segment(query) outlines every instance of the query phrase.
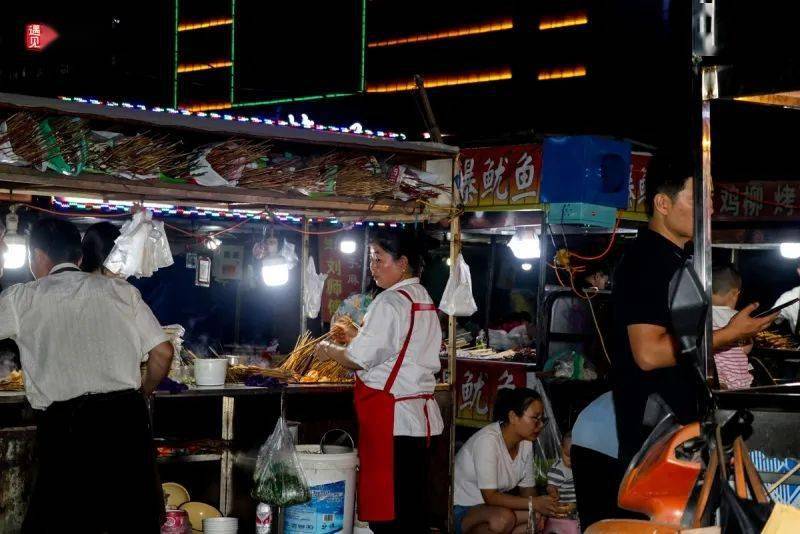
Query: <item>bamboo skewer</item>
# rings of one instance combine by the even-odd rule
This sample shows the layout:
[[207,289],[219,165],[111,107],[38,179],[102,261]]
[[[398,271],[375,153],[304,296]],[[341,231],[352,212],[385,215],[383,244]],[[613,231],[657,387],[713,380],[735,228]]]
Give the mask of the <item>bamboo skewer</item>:
[[[332,338],[333,332],[329,332],[317,338],[312,338],[309,332],[305,332],[298,340],[294,348],[287,358],[279,368],[293,373],[297,380],[304,382],[318,382],[320,377],[337,379],[335,381],[350,381],[352,372],[334,361],[319,362],[314,355],[314,351],[319,343]],[[348,316],[341,318],[357,329],[360,328]]]

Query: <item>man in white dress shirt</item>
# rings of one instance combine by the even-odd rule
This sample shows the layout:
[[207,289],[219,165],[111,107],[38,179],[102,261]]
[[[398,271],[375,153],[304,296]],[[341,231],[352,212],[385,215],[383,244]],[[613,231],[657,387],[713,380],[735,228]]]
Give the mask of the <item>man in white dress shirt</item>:
[[[79,230],[70,222],[45,218],[32,225],[29,246],[30,267],[36,281],[11,286],[0,295],[0,339],[11,338],[18,344],[28,401],[40,413],[37,421],[38,475],[23,529],[25,533],[63,532],[73,520],[83,533],[118,532],[159,533],[164,499],[158,481],[147,406],[142,392],[150,394],[167,373],[174,353],[171,344],[138,291],[122,279],[80,272],[81,242]],[[143,380],[139,365],[148,353],[147,369]]]

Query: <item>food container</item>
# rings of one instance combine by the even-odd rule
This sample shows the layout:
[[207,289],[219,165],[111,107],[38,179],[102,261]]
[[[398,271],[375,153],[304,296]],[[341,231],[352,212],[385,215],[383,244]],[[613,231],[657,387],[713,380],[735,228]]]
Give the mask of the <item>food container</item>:
[[230,517],[219,517],[217,518],[205,518],[202,523],[204,534],[238,534],[238,519]]
[[250,357],[245,355],[225,355],[226,360],[227,359],[230,366],[241,365],[248,365],[249,363]]
[[161,528],[161,534],[191,534],[192,530],[188,515],[188,513],[184,510],[166,510],[166,519]]
[[197,358],[194,363],[194,370],[196,385],[201,386],[220,386],[224,385],[228,366],[228,360],[224,358]]

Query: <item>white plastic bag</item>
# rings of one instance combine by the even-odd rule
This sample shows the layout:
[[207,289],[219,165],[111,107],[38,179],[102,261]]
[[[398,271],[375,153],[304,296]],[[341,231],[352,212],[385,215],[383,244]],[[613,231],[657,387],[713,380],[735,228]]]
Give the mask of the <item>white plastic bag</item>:
[[[13,165],[16,166],[26,166],[31,164],[25,160],[14,152],[10,139],[0,143],[0,163]],[[0,125],[0,138],[4,138],[8,131],[8,127],[6,122],[2,122]]]
[[281,250],[280,255],[284,257],[287,263],[290,270],[294,268],[298,264],[299,260],[297,255],[295,251],[295,245],[291,243],[284,238],[283,245]]
[[503,330],[488,329],[488,334],[489,346],[497,350],[503,351],[512,348],[512,343],[509,338],[508,333]]
[[324,285],[328,275],[323,273],[317,274],[314,259],[310,257],[304,277],[305,277],[303,300],[303,306],[304,312],[307,318],[313,319],[317,317],[320,309],[322,296]]
[[121,276],[149,277],[158,269],[172,265],[174,262],[164,228],[164,223],[160,221],[152,221],[152,213],[148,210],[143,210],[134,214],[133,218],[123,225],[120,236],[116,239],[114,248],[104,262],[104,266],[111,272]]
[[444,291],[439,308],[448,315],[465,317],[473,315],[478,309],[472,293],[471,276],[469,267],[464,260],[462,255],[459,253],[455,267],[451,273]]
[[236,186],[246,165],[246,161],[242,159],[238,161],[239,165],[231,171],[231,175],[227,178],[220,175],[208,162],[207,157],[210,152],[220,144],[214,144],[202,148],[195,159],[191,175],[193,180],[200,185],[207,186]]
[[[165,326],[162,325],[162,329],[169,338],[170,343],[172,344],[175,356],[180,356],[184,340],[185,330],[180,324],[172,324]],[[174,369],[180,366],[180,357],[175,357],[173,360],[172,368]]]

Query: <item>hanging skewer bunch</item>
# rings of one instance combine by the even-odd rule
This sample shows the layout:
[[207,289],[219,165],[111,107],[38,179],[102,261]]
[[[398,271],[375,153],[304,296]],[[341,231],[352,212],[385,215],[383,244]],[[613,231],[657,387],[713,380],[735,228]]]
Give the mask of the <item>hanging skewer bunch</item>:
[[87,139],[89,132],[87,124],[83,119],[63,116],[47,118],[42,125],[49,128],[50,135],[45,134],[46,142],[50,161],[60,156],[71,169],[82,169],[86,162],[88,151]]
[[53,117],[46,119],[27,112],[20,112],[12,115],[5,121],[6,131],[0,135],[0,144],[4,159],[21,158],[20,163],[27,162],[39,167],[60,158],[68,166],[73,168],[84,165],[86,157],[88,129],[84,120],[68,117]]
[[387,180],[394,185],[394,197],[409,200],[413,199],[418,200],[428,200],[439,196],[443,194],[449,194],[449,188],[443,185],[434,183],[430,180],[435,179],[430,173],[413,168],[407,165],[394,165],[389,168],[387,172]]
[[7,160],[16,157],[37,166],[42,164],[47,159],[47,153],[43,141],[40,136],[39,119],[28,113],[14,113],[5,122],[6,130],[0,137],[0,148],[3,152],[2,157]]
[[129,178],[153,178],[162,173],[172,177],[179,177],[188,175],[190,168],[190,159],[187,153],[183,151],[181,142],[167,135],[160,135],[146,132],[130,136],[119,136],[102,143],[93,143],[90,153],[90,165],[94,168],[113,175]]
[[243,171],[239,185],[250,188],[267,189],[272,189],[283,192],[293,189],[305,192],[320,192],[326,189],[325,171],[337,162],[338,156],[334,151],[326,154],[306,159],[289,154],[271,154],[263,166],[256,167],[250,166]]
[[235,183],[240,182],[249,167],[255,168],[257,162],[270,152],[271,143],[267,141],[255,141],[243,139],[233,139],[216,145],[205,153],[205,160],[215,172],[227,181]]
[[288,153],[282,154],[270,153],[257,165],[248,167],[244,169],[238,185],[246,188],[265,189],[273,189],[279,191],[284,191],[289,189],[294,172],[303,165],[303,160],[298,156]]
[[381,165],[376,158],[368,156],[360,156],[346,160],[336,172],[336,183],[335,190],[338,195],[356,197],[363,197],[374,198],[389,195],[393,189],[392,184],[386,179]]

